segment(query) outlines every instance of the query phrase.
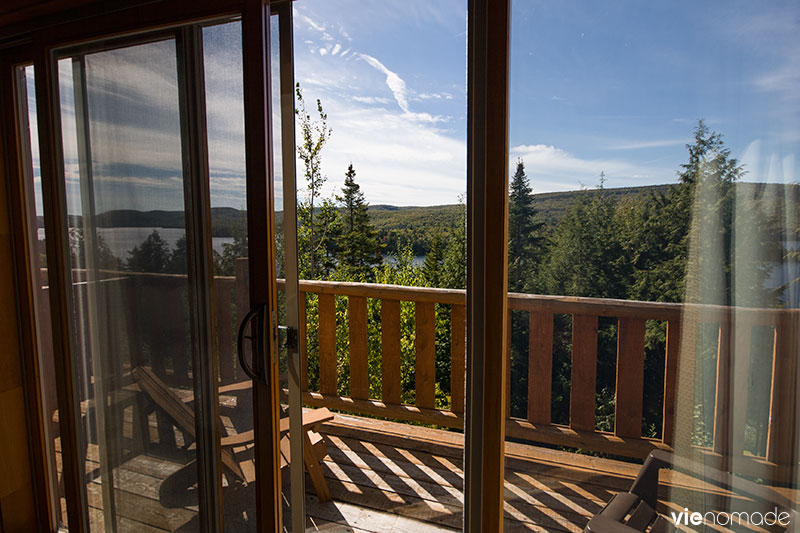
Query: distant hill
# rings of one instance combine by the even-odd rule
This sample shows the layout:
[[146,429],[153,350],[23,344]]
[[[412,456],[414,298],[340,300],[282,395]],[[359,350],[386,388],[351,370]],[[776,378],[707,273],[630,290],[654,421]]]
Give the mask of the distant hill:
[[[398,243],[410,243],[415,255],[424,255],[432,239],[438,232],[445,240],[456,226],[461,223],[461,206],[457,204],[433,206],[396,206],[378,204],[370,206],[369,212],[379,234],[379,238],[386,246],[385,253],[395,253]],[[603,195],[621,198],[668,191],[669,185],[648,186],[583,190],[534,194],[534,205],[542,221],[549,227],[555,227],[572,202],[584,195]],[[151,211],[115,210],[102,213],[97,216],[96,222],[99,227],[147,227],[181,228],[185,227],[184,211]],[[748,198],[774,197],[774,205],[800,205],[800,185],[789,185],[742,182],[737,185]],[[232,237],[237,226],[243,229],[246,225],[246,211],[224,207],[212,209],[212,229],[214,237]],[[71,217],[70,225],[80,225],[80,217]],[[282,223],[283,213],[278,211],[276,218],[279,228]],[[39,217],[39,226],[43,227],[42,217]]]

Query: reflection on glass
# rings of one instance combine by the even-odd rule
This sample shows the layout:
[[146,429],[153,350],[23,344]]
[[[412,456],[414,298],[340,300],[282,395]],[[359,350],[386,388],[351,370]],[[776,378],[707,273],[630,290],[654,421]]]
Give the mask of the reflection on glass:
[[[252,382],[239,365],[237,357],[236,335],[238,326],[250,308],[249,285],[244,134],[242,42],[240,22],[233,22],[203,28],[204,60],[212,217],[211,224],[214,253],[214,292],[220,384],[220,411],[223,428],[223,438],[252,431],[254,426],[253,411]],[[239,531],[256,530],[254,450],[251,439],[232,447],[223,446],[223,453],[232,453],[241,469],[241,475],[229,468],[223,469],[223,495],[224,525],[226,530]]]
[[175,40],[163,41],[76,56],[58,61],[73,285],[74,343],[77,353],[83,450],[90,523],[92,530],[153,527],[169,530],[198,528],[191,357],[183,181]]
[[[767,483],[797,483],[798,446],[792,432],[799,419],[794,398],[797,386],[797,299],[798,139],[797,77],[786,75],[798,48],[797,5],[785,3],[731,10],[718,2],[693,7],[692,15],[675,3],[648,10],[634,4],[548,4],[512,1],[510,94],[509,325],[508,448],[528,457],[506,465],[506,524],[534,524],[545,529],[581,530],[619,489],[613,477],[624,471],[636,473],[643,458],[655,447],[666,449],[696,466],[694,477],[710,476],[714,468]],[[745,506],[734,498],[712,499],[702,490],[660,492],[659,517],[643,507],[636,519],[644,524],[673,520],[668,511],[761,511],[766,502]],[[559,468],[557,476],[540,469],[543,453]],[[586,467],[594,470],[590,483],[584,483]]]

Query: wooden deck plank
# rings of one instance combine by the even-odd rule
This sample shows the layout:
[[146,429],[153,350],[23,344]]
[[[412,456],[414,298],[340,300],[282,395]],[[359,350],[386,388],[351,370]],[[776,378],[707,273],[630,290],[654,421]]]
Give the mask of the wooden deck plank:
[[[169,508],[162,505],[156,500],[124,491],[115,490],[115,502],[118,516],[162,530],[174,531],[194,519],[197,513],[193,511],[181,508]],[[87,488],[87,496],[90,507],[102,511],[102,499],[100,483],[88,483]]]
[[[461,525],[463,505],[463,435],[455,432],[339,414],[335,420],[321,426],[328,452],[322,466],[333,497],[333,502],[320,504],[308,482],[307,511],[312,525],[320,530],[348,528],[356,532],[413,531],[417,533],[445,528],[458,529]],[[628,489],[640,465],[511,442],[507,442],[504,491],[504,526],[506,531],[581,531],[588,520],[616,493]],[[135,456],[114,471],[120,531],[164,531],[182,527],[196,518],[196,507],[190,506],[192,496],[180,489],[179,477],[188,455],[180,462],[150,455]],[[661,511],[666,501],[689,503],[701,499],[711,506],[731,496],[723,490],[707,490],[694,478],[673,472],[663,472],[660,480],[663,486]],[[89,483],[93,522],[102,527],[100,481]],[[254,489],[240,487],[235,491],[238,509],[248,509]],[[97,445],[89,445],[89,471],[97,467]],[[800,500],[795,490],[792,497]]]

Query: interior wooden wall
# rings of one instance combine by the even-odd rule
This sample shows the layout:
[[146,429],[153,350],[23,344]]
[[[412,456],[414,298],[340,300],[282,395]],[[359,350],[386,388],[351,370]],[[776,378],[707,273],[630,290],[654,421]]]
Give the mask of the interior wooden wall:
[[3,171],[5,167],[3,156],[0,151],[0,533],[37,530],[37,523],[34,502],[34,480],[32,474],[29,447],[29,435],[26,420],[26,408],[23,380],[22,354],[19,337],[17,307],[8,199],[8,183]]
[[74,9],[94,2],[97,0],[41,0],[37,1],[25,0],[3,0],[0,4],[0,27],[29,21],[36,18],[51,15],[65,9]]

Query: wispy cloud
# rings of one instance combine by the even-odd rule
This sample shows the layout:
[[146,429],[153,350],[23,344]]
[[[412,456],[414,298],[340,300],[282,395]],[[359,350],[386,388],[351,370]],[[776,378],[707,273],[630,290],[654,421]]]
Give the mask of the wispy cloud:
[[370,105],[381,104],[388,104],[392,101],[388,98],[371,96],[352,96],[352,100],[361,103]]
[[624,142],[608,146],[608,149],[613,150],[632,150],[678,146],[683,145],[691,141],[688,137],[681,139],[670,139],[646,141],[640,141]]
[[399,107],[406,113],[410,112],[408,104],[408,89],[404,80],[397,74],[389,69],[382,63],[378,59],[367,54],[362,53],[358,55],[371,66],[382,73],[386,76],[386,84],[392,93]]
[[562,190],[576,189],[597,184],[600,173],[604,172],[608,181],[606,185],[612,187],[639,185],[645,183],[653,183],[656,179],[663,183],[674,181],[675,177],[674,170],[641,165],[622,159],[583,159],[553,145],[538,144],[513,146],[510,151],[512,172],[517,158],[523,158],[525,165],[526,173],[531,180],[531,185],[536,193]]
[[[432,127],[429,122],[417,120],[413,113],[402,113],[382,108],[365,108],[348,101],[329,97],[326,103],[329,124],[334,132],[325,150],[323,161],[323,171],[329,178],[324,192],[329,195],[336,193],[342,185],[347,164],[353,163],[363,190],[372,204],[384,203],[398,205],[429,205],[433,203],[455,202],[458,194],[466,190],[466,145],[463,139],[451,137]],[[305,192],[301,183],[299,193],[302,197]],[[302,169],[302,163],[298,161],[298,169]]]

